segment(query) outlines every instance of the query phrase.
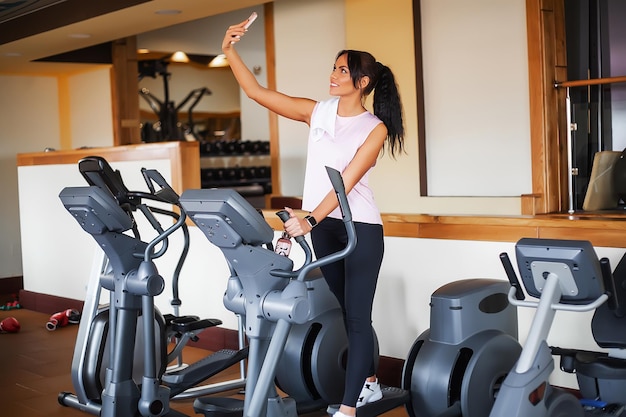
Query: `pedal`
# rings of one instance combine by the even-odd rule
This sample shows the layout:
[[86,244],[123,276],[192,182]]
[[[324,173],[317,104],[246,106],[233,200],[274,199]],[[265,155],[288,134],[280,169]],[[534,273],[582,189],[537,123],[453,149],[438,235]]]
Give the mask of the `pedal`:
[[626,407],[622,404],[613,403],[603,406],[585,405],[583,406],[585,417],[621,417]]
[[239,417],[243,416],[244,405],[244,401],[235,398],[215,397],[202,397],[194,400],[193,406],[194,410],[197,414],[202,414],[206,417]]
[[181,334],[196,331],[200,329],[204,329],[222,324],[222,321],[218,319],[200,319],[195,316],[184,316],[175,318],[170,322],[171,329]]
[[[384,413],[400,406],[404,406],[410,399],[410,392],[399,388],[380,385],[383,396],[381,399],[367,404],[357,408],[356,417],[374,417]],[[339,410],[339,404],[329,405],[326,412],[331,416],[337,411]]]
[[171,390],[171,395],[175,396],[189,387],[197,384],[207,379],[221,371],[239,362],[247,357],[248,353],[247,347],[238,351],[223,349],[212,354],[182,369],[164,374],[161,379]]

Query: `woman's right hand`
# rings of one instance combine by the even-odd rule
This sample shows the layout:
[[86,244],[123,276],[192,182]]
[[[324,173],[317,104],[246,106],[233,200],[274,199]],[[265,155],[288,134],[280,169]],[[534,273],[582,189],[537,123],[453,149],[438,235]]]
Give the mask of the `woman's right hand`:
[[235,43],[240,41],[242,36],[246,33],[247,29],[244,28],[245,24],[249,21],[247,19],[238,24],[232,25],[227,29],[222,45],[222,51],[225,53],[229,51]]
[[227,59],[231,70],[241,88],[248,97],[264,107],[282,116],[290,119],[304,122],[308,124],[315,105],[316,101],[309,99],[292,97],[262,86],[259,82],[256,77],[245,64],[233,46],[240,41],[247,31],[245,26],[251,20],[249,18],[239,23],[231,26],[226,30],[222,45],[222,50]]

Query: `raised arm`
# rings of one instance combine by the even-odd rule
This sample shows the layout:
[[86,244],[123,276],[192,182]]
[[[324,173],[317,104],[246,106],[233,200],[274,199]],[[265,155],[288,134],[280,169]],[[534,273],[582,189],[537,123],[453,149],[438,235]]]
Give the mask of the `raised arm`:
[[222,45],[222,50],[228,61],[231,69],[237,81],[247,96],[258,103],[262,106],[284,117],[309,124],[312,112],[315,105],[315,101],[310,99],[292,97],[276,91],[268,89],[259,84],[255,77],[245,64],[237,52],[235,46],[242,38],[246,32],[245,26],[249,19],[238,24],[230,26],[226,32]]

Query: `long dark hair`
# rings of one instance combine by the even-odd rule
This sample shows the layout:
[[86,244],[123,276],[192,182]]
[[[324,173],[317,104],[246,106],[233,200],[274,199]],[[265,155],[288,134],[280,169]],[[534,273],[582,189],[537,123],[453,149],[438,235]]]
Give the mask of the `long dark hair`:
[[359,88],[359,81],[366,75],[370,81],[362,91],[364,97],[374,91],[373,106],[374,114],[387,126],[387,147],[394,158],[396,153],[404,151],[404,135],[403,114],[401,102],[394,76],[390,68],[380,63],[368,52],[353,50],[342,50],[337,54],[336,59],[345,54],[347,58],[348,68],[355,88]]

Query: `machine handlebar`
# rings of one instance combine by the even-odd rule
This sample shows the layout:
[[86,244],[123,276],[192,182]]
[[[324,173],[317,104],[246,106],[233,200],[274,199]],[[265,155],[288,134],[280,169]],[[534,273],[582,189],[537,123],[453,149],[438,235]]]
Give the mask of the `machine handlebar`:
[[[313,261],[312,258],[312,251],[304,236],[299,236],[295,238],[305,252],[306,259],[303,265],[300,269],[292,271],[276,270],[272,270],[270,273],[275,276],[287,278],[296,278],[301,281],[305,279],[308,273],[314,269],[319,267],[336,261],[343,258],[353,251],[356,246],[357,237],[345,189],[345,186],[341,174],[336,169],[326,166],[327,173],[337,197],[342,215],[344,224],[347,232],[348,242],[346,246],[343,250]],[[289,218],[289,212],[282,210],[275,214],[285,223]]]
[[352,218],[351,212],[348,201],[342,176],[339,171],[333,168],[326,166],[326,170],[337,196],[338,201],[347,235],[347,245],[342,250],[315,260],[305,265],[298,270],[297,280],[304,281],[308,273],[314,269],[334,262],[344,258],[350,254],[356,248],[357,239],[355,227]]
[[[284,210],[280,210],[275,214],[280,218],[283,223],[285,223],[290,217],[288,212]],[[293,239],[302,246],[305,244],[308,246],[303,235],[299,235],[301,236],[297,236]]]

